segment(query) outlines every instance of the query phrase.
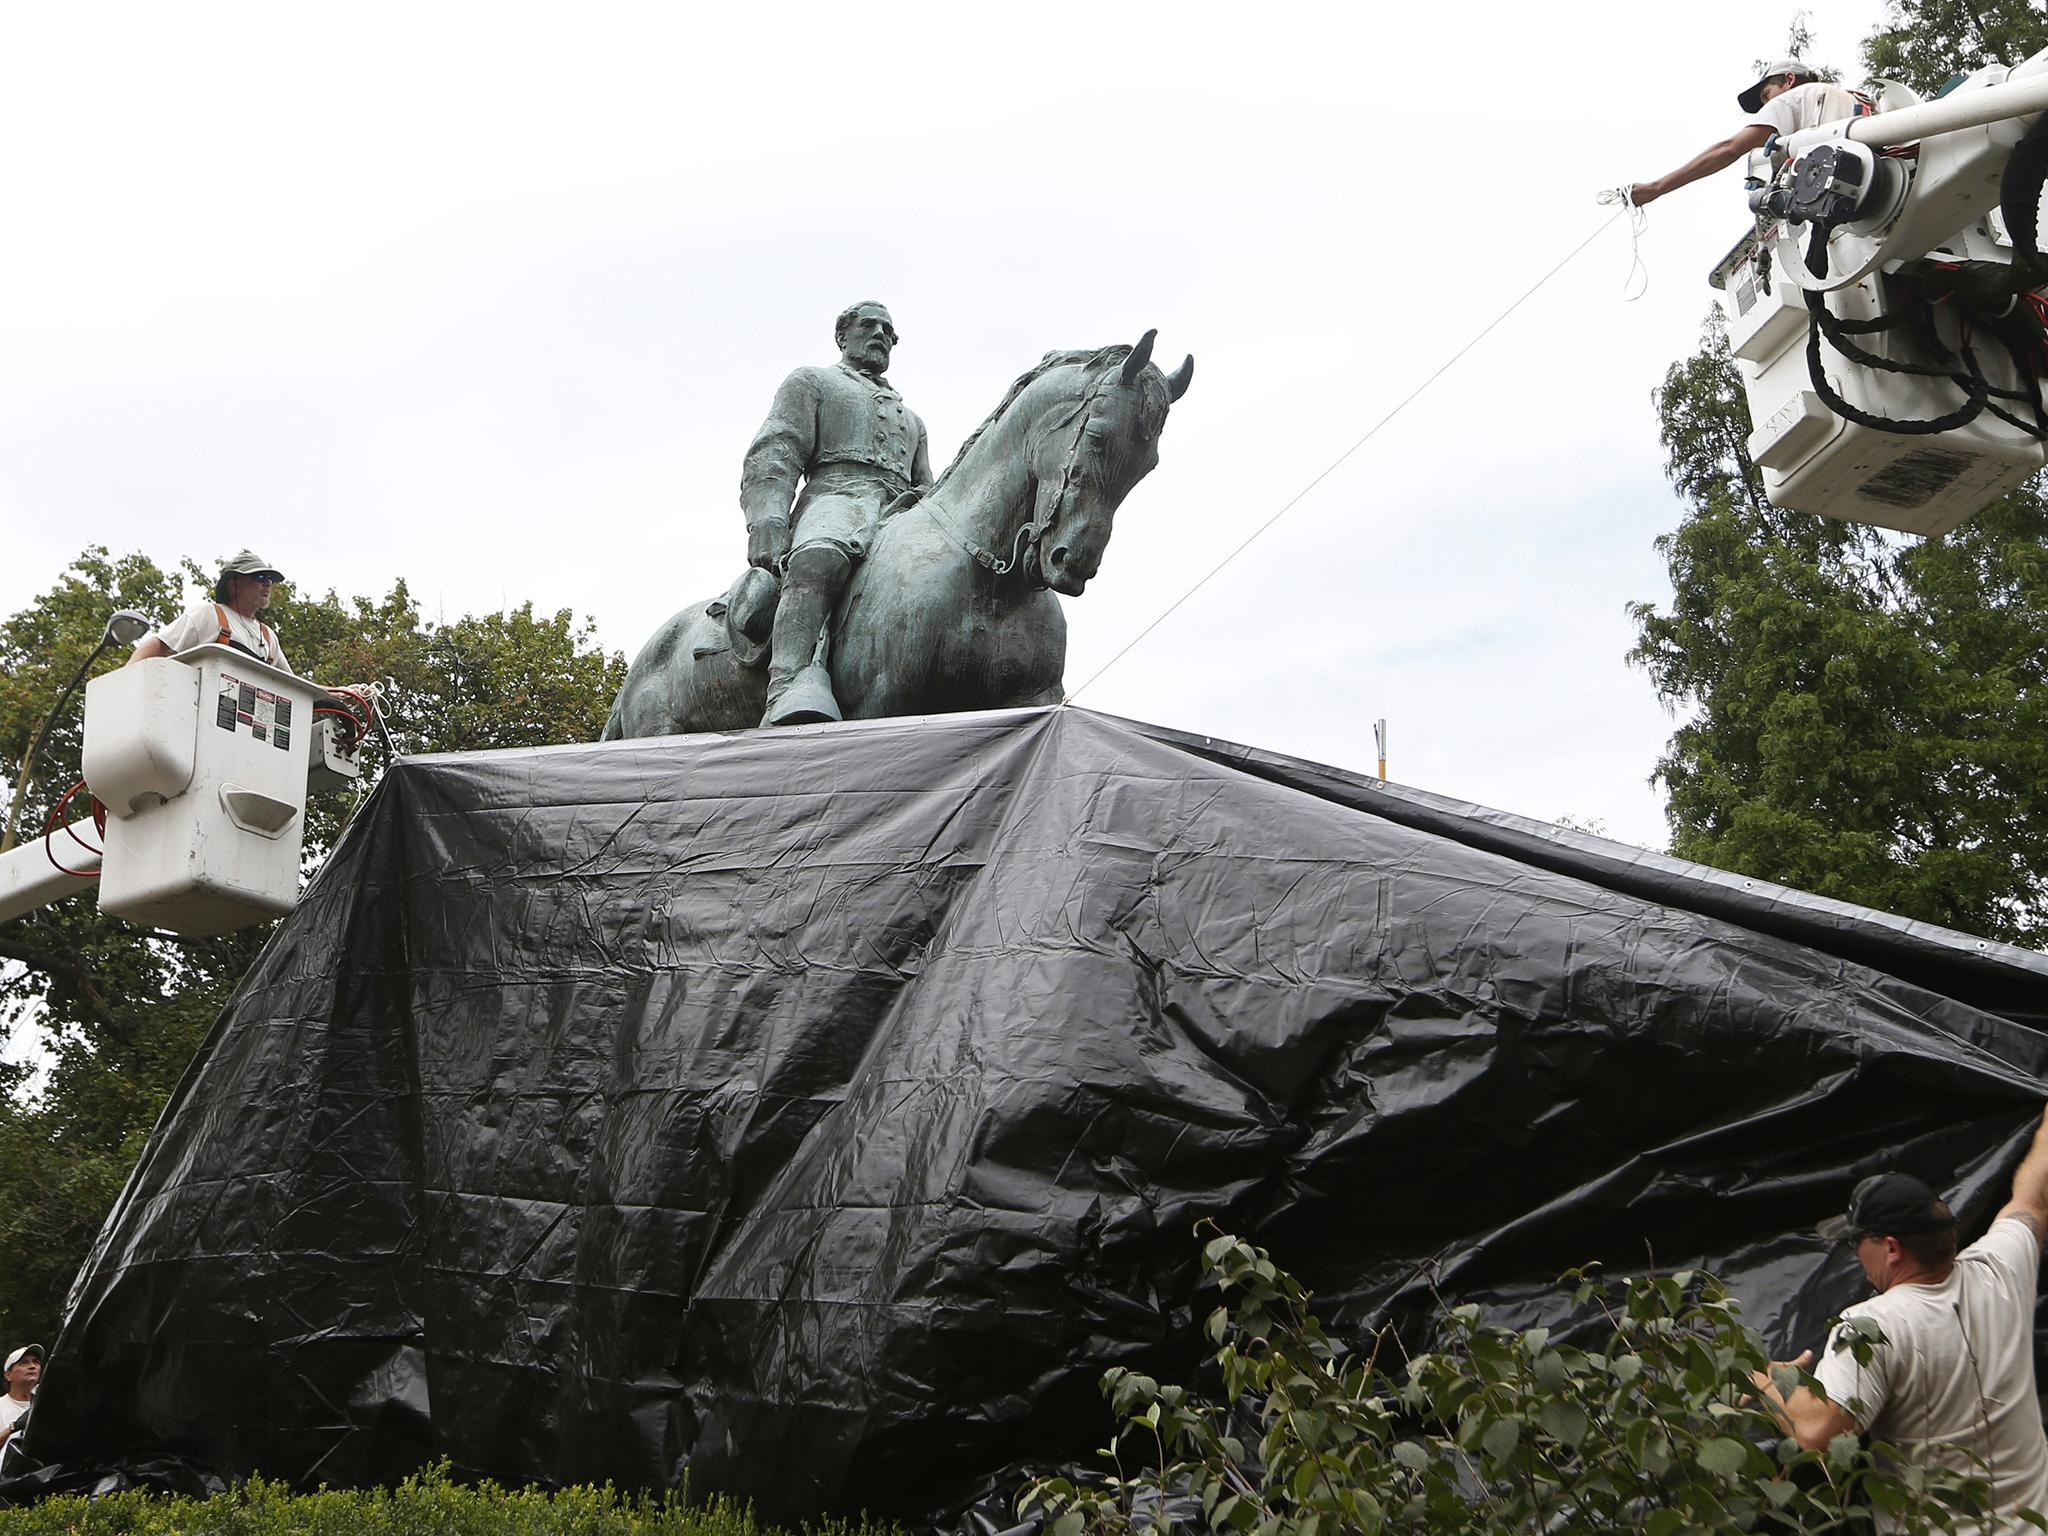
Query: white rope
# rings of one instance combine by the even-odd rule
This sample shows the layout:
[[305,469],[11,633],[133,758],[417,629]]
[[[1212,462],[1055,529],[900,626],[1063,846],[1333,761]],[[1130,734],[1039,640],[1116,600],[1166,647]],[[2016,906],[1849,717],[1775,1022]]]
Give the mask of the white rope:
[[1250,533],[1242,541],[1144,627],[1062,702],[1071,704],[1285,515],[1468,353],[1475,348],[1572,261],[1619,217],[1618,213],[1606,219],[1481,330],[1439,366],[1361,436]]
[[[1624,302],[1634,302],[1647,292],[1649,281],[1647,269],[1640,256],[1639,243],[1647,228],[1647,212],[1633,200],[1633,185],[1603,190],[1597,194],[1597,202],[1603,206],[1624,205],[1628,211],[1630,233],[1632,266],[1623,288]],[[1641,286],[1636,286],[1639,277]]]

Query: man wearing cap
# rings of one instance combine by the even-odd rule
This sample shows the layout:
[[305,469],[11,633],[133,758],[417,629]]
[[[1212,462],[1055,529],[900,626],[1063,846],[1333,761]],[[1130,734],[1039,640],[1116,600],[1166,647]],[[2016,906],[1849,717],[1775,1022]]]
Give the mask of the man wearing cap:
[[1709,175],[1763,148],[1774,135],[1780,138],[1828,122],[1870,111],[1869,104],[1854,93],[1818,79],[1810,67],[1795,58],[1772,62],[1754,83],[1738,95],[1738,103],[1751,120],[1742,128],[1663,177],[1632,184],[1630,198],[1638,206]]
[[289,673],[292,669],[274,632],[256,616],[270,605],[273,583],[283,580],[282,574],[247,548],[225,563],[215,585],[213,602],[196,605],[136,645],[129,663],[173,655],[202,644],[220,642]]
[[[2034,1303],[2044,1232],[2048,1232],[2048,1114],[2013,1179],[2012,1195],[1983,1238],[1956,1253],[1956,1220],[1948,1204],[1918,1179],[1903,1173],[1876,1174],[1855,1186],[1847,1213],[1821,1224],[1818,1235],[1850,1246],[1879,1295],[1846,1308],[1812,1372],[1825,1389],[1825,1398],[1801,1385],[1786,1398],[1764,1371],[1755,1374],[1756,1385],[1804,1449],[1819,1450],[1840,1433],[1865,1433],[1914,1455],[1990,1481],[1993,1510],[2008,1519],[2021,1508],[2048,1511],[2048,1443],[2037,1398],[2033,1354]],[[1864,1363],[1856,1360],[1857,1321],[1866,1319],[1883,1332]],[[1806,1369],[1814,1357],[1809,1350],[1789,1364]],[[1879,1530],[1901,1529],[1901,1522],[1880,1519]]]
[[0,1446],[11,1439],[32,1405],[32,1396],[39,1382],[44,1353],[40,1344],[28,1344],[15,1349],[6,1357],[4,1371],[6,1390],[4,1396],[0,1396]]
[[884,376],[898,338],[887,307],[871,301],[851,305],[836,318],[834,336],[842,354],[836,366],[798,368],[785,379],[746,454],[739,501],[749,532],[748,565],[781,576],[780,598],[773,619],[765,726],[837,717],[783,708],[791,683],[810,663],[823,628],[862,557],[882,512],[903,490],[932,483],[926,427]]

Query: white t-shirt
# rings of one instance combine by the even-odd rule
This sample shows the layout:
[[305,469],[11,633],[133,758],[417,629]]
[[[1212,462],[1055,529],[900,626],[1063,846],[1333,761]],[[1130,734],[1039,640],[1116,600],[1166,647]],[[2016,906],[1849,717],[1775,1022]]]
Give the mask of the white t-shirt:
[[[1873,1437],[1992,1481],[1994,1509],[2005,1516],[2025,1506],[2048,1514],[2048,1443],[2036,1393],[2032,1328],[2041,1243],[2025,1221],[2008,1216],[1959,1254],[1949,1276],[1938,1285],[1907,1283],[1844,1309],[1844,1318],[1872,1318],[1885,1333],[1866,1368],[1847,1350],[1835,1351],[1838,1328],[1812,1369],[1832,1399],[1844,1406]],[[1970,1451],[1983,1458],[1985,1468],[1970,1461]],[[1879,1530],[1899,1529],[1880,1519]]]
[[14,1398],[11,1392],[0,1392],[0,1429],[9,1428],[30,1410],[33,1399],[21,1401]]
[[1858,114],[1862,104],[1848,89],[1832,83],[1811,81],[1782,92],[1766,103],[1749,119],[1749,123],[1769,127],[1782,137]]
[[257,619],[245,617],[224,604],[203,603],[193,607],[155,633],[174,655],[195,646],[219,641],[220,615],[225,614],[232,637],[252,653],[285,671],[292,670],[275,633]]

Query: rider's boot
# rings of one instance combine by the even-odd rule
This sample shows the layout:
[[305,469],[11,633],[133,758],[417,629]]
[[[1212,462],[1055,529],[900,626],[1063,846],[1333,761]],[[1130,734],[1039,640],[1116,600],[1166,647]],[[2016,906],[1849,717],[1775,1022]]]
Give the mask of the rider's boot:
[[775,617],[771,646],[766,708],[760,724],[767,726],[813,723],[841,718],[825,667],[814,664],[820,636],[852,568],[846,556],[834,546],[818,545],[798,549],[790,556]]

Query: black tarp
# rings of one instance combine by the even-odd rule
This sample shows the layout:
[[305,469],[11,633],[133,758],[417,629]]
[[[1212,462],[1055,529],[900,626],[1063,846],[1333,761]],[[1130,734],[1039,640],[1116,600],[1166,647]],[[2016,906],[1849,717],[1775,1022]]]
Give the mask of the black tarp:
[[2040,1108],[2048,959],[1293,760],[1069,708],[402,760],[239,988],[174,1098],[78,1281],[28,1438],[54,1484],[166,1466],[344,1484],[390,1480],[437,1455],[480,1477],[736,1490],[776,1517],[861,1508],[927,1519],[1021,1461],[1089,1462],[1108,1425],[1094,1383],[1117,1360],[1186,1373],[1201,1355],[1193,1222],[1204,1215],[1265,1244],[1316,1288],[1334,1332],[1415,1311],[1430,1284],[1517,1323],[1558,1318],[1567,1266],[1709,1265],[1788,1354],[1863,1288],[1850,1258],[1800,1236],[1876,1166],[1920,1171],[1982,1225]]

